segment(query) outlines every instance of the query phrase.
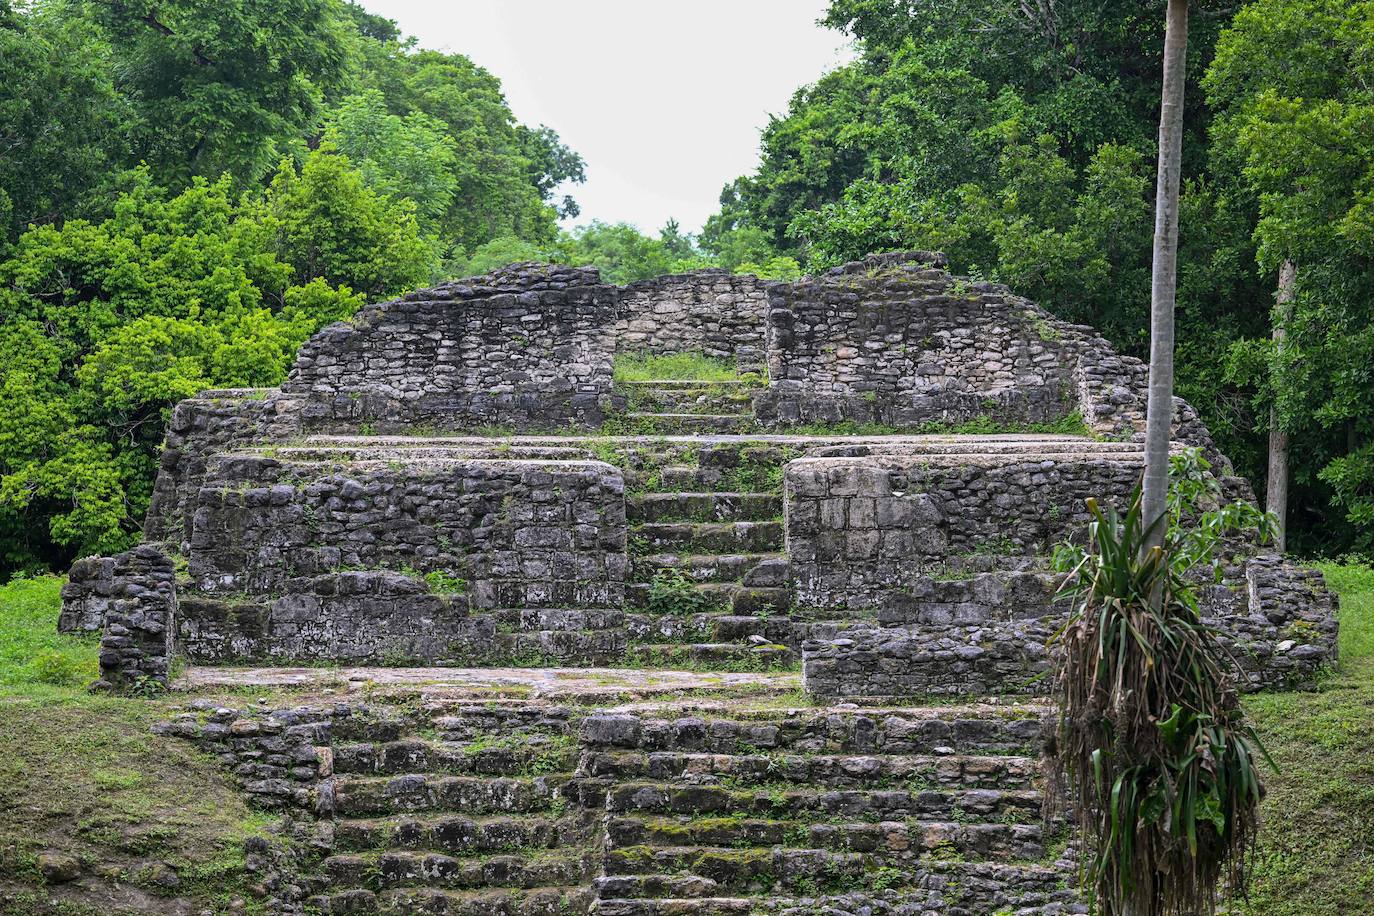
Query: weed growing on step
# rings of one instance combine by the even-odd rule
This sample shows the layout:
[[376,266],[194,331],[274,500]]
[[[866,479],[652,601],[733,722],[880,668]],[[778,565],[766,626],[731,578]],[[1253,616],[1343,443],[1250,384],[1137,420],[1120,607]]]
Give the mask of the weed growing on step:
[[693,614],[708,613],[719,608],[717,601],[701,590],[678,569],[664,569],[656,572],[650,584],[647,606],[651,613],[666,616],[688,616]]
[[423,578],[431,592],[442,594],[460,593],[465,591],[468,584],[465,579],[442,570],[435,570],[425,574]]

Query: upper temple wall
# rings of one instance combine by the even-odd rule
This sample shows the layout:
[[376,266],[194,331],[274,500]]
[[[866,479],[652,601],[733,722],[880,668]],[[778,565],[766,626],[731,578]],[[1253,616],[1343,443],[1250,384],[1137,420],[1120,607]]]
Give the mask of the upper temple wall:
[[768,289],[776,283],[716,269],[653,278],[628,285],[620,291],[615,332],[618,352],[662,354],[691,351],[738,365],[741,369],[762,369],[765,363],[766,322],[769,305]]
[[[1096,434],[1130,438],[1144,430],[1145,367],[1139,360],[1119,355],[1090,328],[1061,321],[1000,285],[953,277],[938,252],[903,252],[874,256],[789,284],[711,270],[655,278],[621,287],[601,283],[596,269],[524,264],[414,292],[324,329],[303,346],[273,413],[303,431],[397,432],[506,426],[525,432],[594,427],[624,406],[612,380],[615,354],[701,352],[747,369],[767,369],[769,387],[754,405],[763,425],[851,421],[909,428],[988,417],[998,424],[1052,423],[1077,411]],[[1216,454],[1194,411],[1180,401],[1176,437]]]
[[759,413],[777,422],[856,421],[910,427],[933,421],[960,422],[988,414],[1001,421],[1028,423],[1054,422],[1079,408],[1073,377],[1078,356],[1087,342],[1084,336],[1056,323],[1047,313],[991,284],[965,282],[946,273],[942,255],[918,252],[876,257],[775,289],[766,333],[771,387]]
[[[149,539],[184,545],[190,533],[190,512],[210,454],[256,442],[281,441],[312,433],[421,433],[501,427],[534,433],[593,429],[626,405],[612,377],[616,354],[698,351],[748,369],[767,368],[768,387],[753,405],[762,426],[848,421],[908,428],[988,417],[998,425],[1048,423],[1078,412],[1093,433],[1115,439],[1140,439],[1144,429],[1146,368],[1138,359],[1119,355],[1092,329],[1059,321],[1040,307],[995,284],[966,281],[946,273],[944,256],[927,251],[876,255],[790,284],[711,270],[655,278],[621,287],[601,283],[597,269],[521,264],[408,294],[325,328],[304,344],[282,390],[208,392],[177,405],[144,532]],[[1176,400],[1175,440],[1201,447],[1223,474],[1230,470],[1190,405]]]
[[282,392],[293,404],[305,431],[405,431],[420,427],[458,429],[498,424],[524,430],[561,425],[595,426],[613,406],[612,375],[616,297],[614,288],[600,284],[597,270],[552,266],[514,265],[484,276],[447,283],[360,311],[351,321],[328,326],[303,346]]

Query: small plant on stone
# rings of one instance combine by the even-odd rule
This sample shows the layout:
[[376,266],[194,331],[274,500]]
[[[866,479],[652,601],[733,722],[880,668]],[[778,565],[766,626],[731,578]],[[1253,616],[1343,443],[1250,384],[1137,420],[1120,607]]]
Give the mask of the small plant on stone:
[[707,613],[716,608],[716,602],[688,579],[682,571],[675,569],[665,569],[655,573],[650,585],[648,599],[648,609],[655,614],[669,616],[687,616],[692,614]]
[[444,570],[435,570],[425,574],[423,578],[432,592],[444,594],[463,592],[467,586],[467,581],[461,577],[455,576]]

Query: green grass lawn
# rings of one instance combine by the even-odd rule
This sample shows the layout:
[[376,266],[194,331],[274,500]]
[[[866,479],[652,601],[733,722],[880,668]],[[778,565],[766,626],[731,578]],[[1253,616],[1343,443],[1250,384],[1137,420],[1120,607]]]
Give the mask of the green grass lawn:
[[614,380],[619,381],[684,380],[699,381],[735,381],[742,377],[737,367],[733,364],[708,357],[701,353],[684,352],[663,355],[647,354],[618,354],[614,361]]
[[1374,568],[1325,566],[1328,581],[1341,594],[1341,668],[1319,693],[1256,694],[1244,703],[1281,771],[1269,775],[1249,903],[1234,907],[1237,912],[1259,916],[1347,916],[1374,913]]

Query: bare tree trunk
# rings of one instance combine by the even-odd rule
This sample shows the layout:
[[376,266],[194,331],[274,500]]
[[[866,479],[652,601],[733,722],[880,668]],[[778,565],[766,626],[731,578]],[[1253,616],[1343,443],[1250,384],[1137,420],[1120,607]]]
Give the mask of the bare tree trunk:
[[[1151,295],[1151,335],[1142,509],[1142,520],[1147,527],[1165,515],[1173,403],[1174,318],[1185,69],[1188,22],[1188,0],[1168,0],[1164,56]],[[1161,522],[1143,544],[1144,551],[1163,543],[1164,526]]]
[[[1266,508],[1276,519],[1275,548],[1282,554],[1286,547],[1286,525],[1289,473],[1289,436],[1280,426],[1277,408],[1271,405],[1270,419],[1268,465],[1266,488]],[[1273,337],[1276,350],[1283,350],[1287,326],[1291,318],[1296,280],[1296,266],[1292,260],[1285,260],[1279,270]]]

